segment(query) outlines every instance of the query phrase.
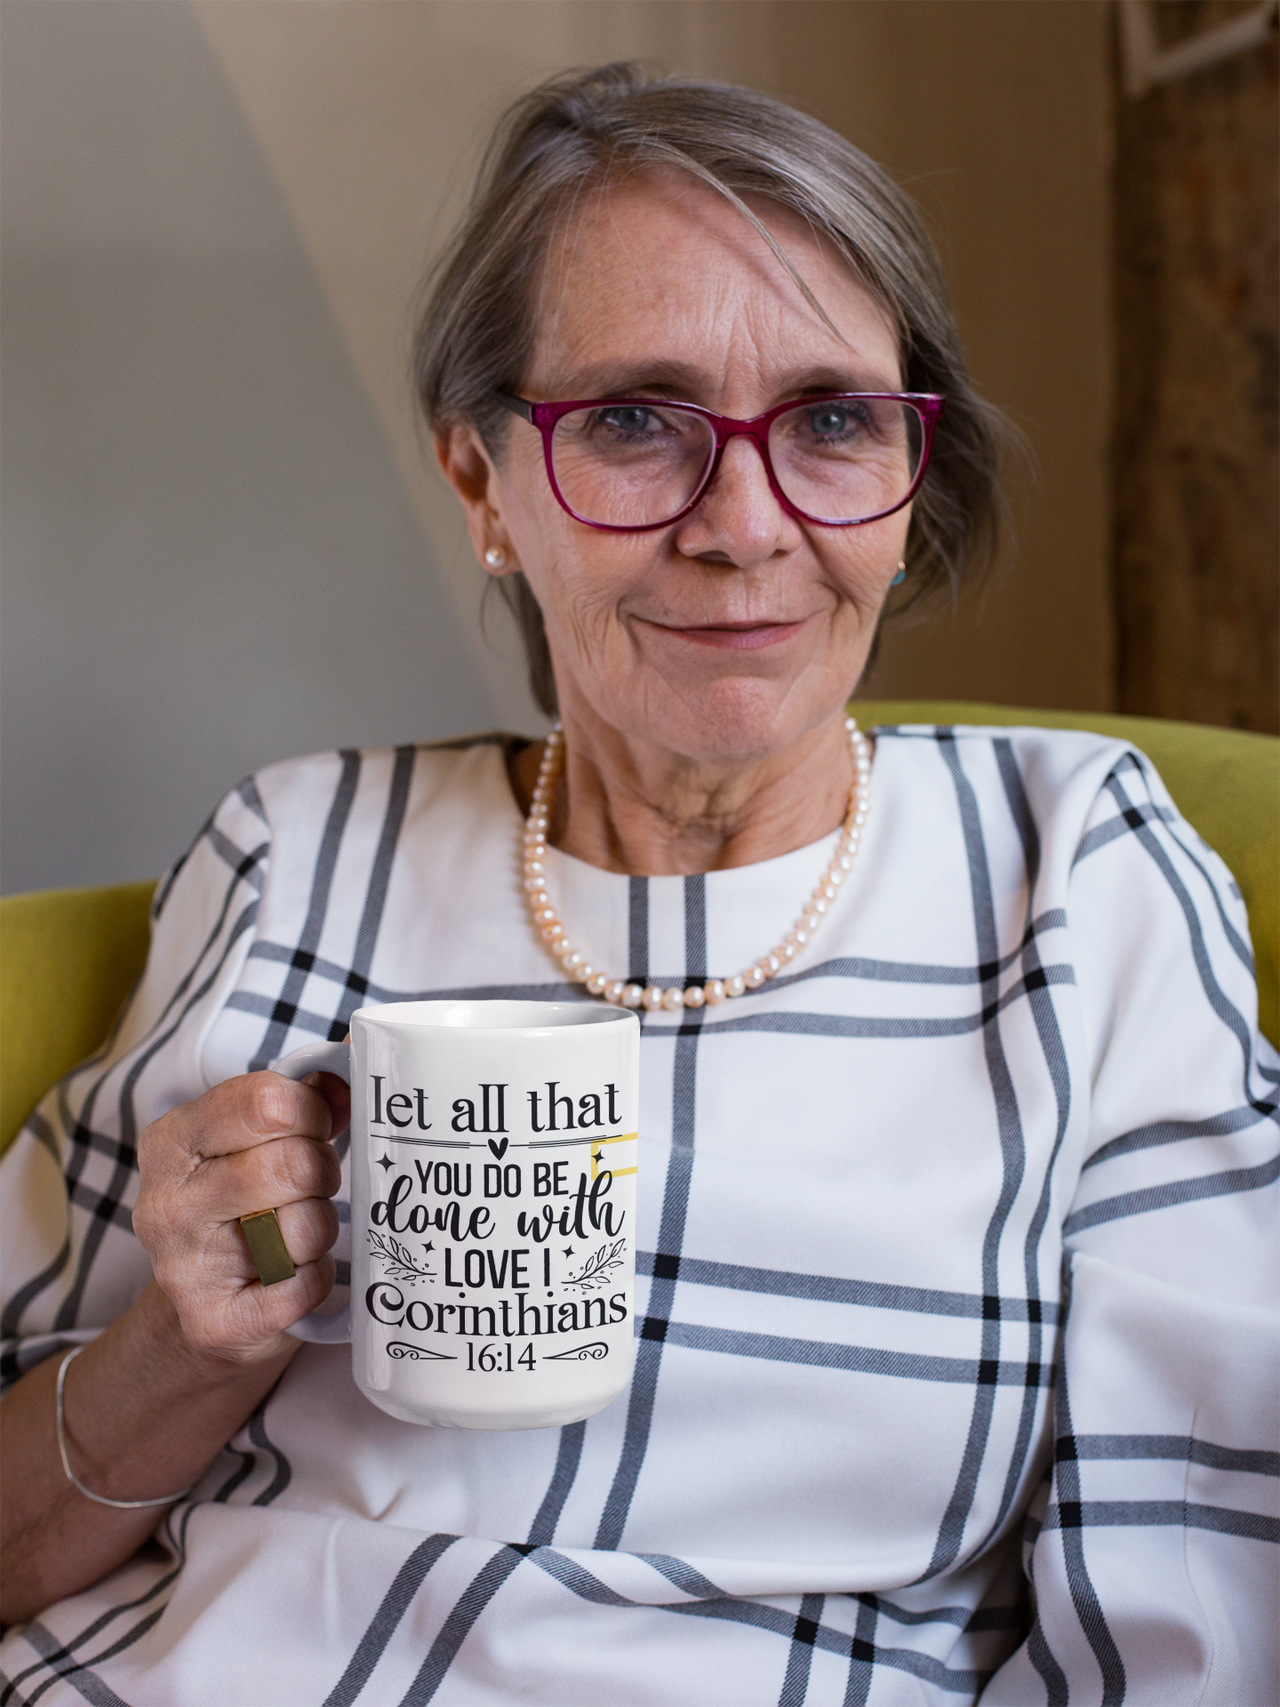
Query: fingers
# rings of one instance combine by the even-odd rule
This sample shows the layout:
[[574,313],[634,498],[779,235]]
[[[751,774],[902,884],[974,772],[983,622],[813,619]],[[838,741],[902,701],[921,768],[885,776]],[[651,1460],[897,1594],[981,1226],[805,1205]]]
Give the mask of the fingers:
[[174,1109],[145,1128],[138,1143],[142,1185],[134,1215],[135,1230],[149,1249],[173,1223],[188,1227],[192,1217],[215,1225],[240,1215],[313,1196],[330,1196],[338,1189],[341,1169],[329,1139],[336,1126],[330,1096],[346,1111],[331,1089],[332,1075],[324,1086],[297,1084],[271,1073],[259,1073],[220,1083],[195,1102]]
[[[333,1075],[314,1075],[311,1083],[295,1083],[273,1073],[259,1073],[220,1083],[195,1102],[176,1109],[149,1125],[139,1141],[140,1190],[133,1214],[134,1230],[151,1258],[157,1282],[171,1298],[192,1345],[236,1356],[257,1356],[287,1327],[325,1300],[334,1282],[335,1266],[328,1252],[338,1234],[338,1215],[330,1199],[341,1185],[341,1166],[329,1138],[348,1121],[347,1086]],[[284,1239],[297,1270],[292,1279],[267,1288],[260,1284],[238,1218],[267,1208],[276,1209]]]
[[267,1287],[261,1283],[241,1227],[236,1219],[215,1227],[200,1226],[184,1237],[174,1230],[154,1244],[150,1253],[156,1281],[175,1304],[186,1335],[196,1348],[240,1356],[253,1351],[259,1338],[278,1334],[326,1299],[337,1275],[334,1260],[328,1253],[339,1232],[338,1212],[330,1200],[313,1198],[283,1206],[277,1213],[283,1239],[297,1270],[292,1279]]
[[220,1156],[187,1175],[143,1168],[143,1184],[134,1213],[134,1230],[154,1256],[156,1246],[175,1236],[185,1241],[251,1213],[336,1194],[341,1182],[341,1165],[332,1145],[307,1138],[287,1137],[260,1144],[256,1148]]
[[[228,1272],[217,1258],[220,1231],[232,1233],[231,1248],[247,1256],[238,1227],[239,1217],[275,1207],[295,1264],[308,1261],[331,1245],[337,1229],[337,1211],[329,1200],[341,1184],[341,1166],[331,1145],[302,1138],[285,1138],[215,1160],[188,1178],[143,1190],[133,1213],[134,1230],[150,1254],[159,1279],[165,1258],[175,1249],[186,1258],[207,1246],[217,1270]],[[315,1251],[301,1243],[296,1250],[289,1239],[285,1222],[300,1229],[321,1226],[328,1234]]]
[[292,1082],[275,1073],[261,1072],[230,1079],[216,1085],[196,1101],[176,1108],[146,1129],[140,1146],[157,1153],[152,1160],[162,1160],[164,1151],[170,1152],[174,1162],[192,1167],[215,1157],[253,1148],[269,1140],[291,1135],[327,1141],[337,1130],[329,1090],[334,1075],[324,1075],[325,1094],[314,1084]]
[[277,1208],[311,1198],[329,1198],[339,1190],[342,1166],[332,1145],[292,1136],[264,1144],[255,1149],[219,1158],[187,1182],[186,1195],[190,1209],[212,1225],[272,1207]]
[[318,1228],[323,1238],[304,1237],[293,1260],[304,1264],[328,1248],[336,1234],[336,1213],[326,1201],[341,1187],[341,1165],[328,1137],[335,1116],[322,1090],[263,1072],[219,1085],[193,1104],[176,1109],[147,1128],[139,1143],[141,1186],[133,1215],[134,1230],[150,1255],[161,1283],[174,1260],[190,1271],[213,1271],[225,1280],[241,1269],[248,1255],[237,1225],[240,1215],[316,1202],[311,1216],[295,1217],[300,1230]]
[[347,1082],[338,1075],[325,1072],[319,1072],[308,1076],[304,1083],[316,1090],[329,1105],[331,1118],[331,1137],[346,1130],[350,1123],[351,1092]]
[[[330,1251],[338,1236],[339,1225],[336,1207],[330,1200],[309,1199],[304,1202],[289,1204],[277,1210],[277,1219],[285,1245],[296,1267],[301,1268],[318,1261]],[[257,1280],[257,1272],[237,1222],[234,1231],[238,1236],[235,1242],[235,1271],[246,1280]]]
[[240,1359],[252,1359],[270,1352],[282,1333],[328,1298],[336,1276],[335,1260],[327,1254],[308,1264],[298,1266],[294,1278],[266,1288],[255,1278],[223,1293],[208,1288],[173,1291],[158,1274],[156,1278],[176,1303],[185,1337],[197,1348]]
[[[195,1217],[174,1218],[159,1228],[145,1225],[139,1235],[148,1250],[157,1281],[173,1296],[202,1286],[228,1291],[259,1279],[238,1217],[211,1223]],[[277,1220],[292,1261],[300,1268],[321,1258],[333,1246],[339,1231],[338,1211],[329,1199],[310,1198],[277,1208]]]

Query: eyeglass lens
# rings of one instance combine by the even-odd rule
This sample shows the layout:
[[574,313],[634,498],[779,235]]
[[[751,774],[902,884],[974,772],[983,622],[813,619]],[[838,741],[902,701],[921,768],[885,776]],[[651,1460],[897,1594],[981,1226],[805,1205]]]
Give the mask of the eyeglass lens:
[[[716,451],[713,426],[701,416],[672,405],[627,402],[615,405],[601,404],[567,413],[558,420],[552,439],[552,464],[563,501],[583,520],[621,528],[659,525],[684,511],[705,478]],[[801,403],[774,418],[767,439],[776,483],[794,507],[815,521],[852,522],[878,515],[900,503],[910,490],[920,463],[925,434],[921,417],[912,405],[895,400],[854,398]]]

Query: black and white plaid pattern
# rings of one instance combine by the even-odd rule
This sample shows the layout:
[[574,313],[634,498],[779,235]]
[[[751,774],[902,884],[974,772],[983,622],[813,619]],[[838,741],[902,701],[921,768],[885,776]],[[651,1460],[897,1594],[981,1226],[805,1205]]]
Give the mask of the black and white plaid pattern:
[[[1178,815],[1144,759],[1120,744],[1062,732],[910,728],[880,731],[865,850],[813,953],[761,992],[719,1008],[644,1019],[636,1371],[628,1392],[584,1425],[512,1435],[414,1429],[370,1408],[351,1384],[346,1349],[309,1346],[162,1531],[163,1545],[5,1639],[0,1701],[268,1706],[539,1702],[554,1707],[896,1703],[1273,1702],[1277,1440],[1272,1295],[1278,1058],[1257,1034],[1245,914],[1227,872]],[[500,737],[449,746],[327,754],[272,768],[230,795],[158,894],[150,968],[116,1038],[47,1098],[6,1161],[5,1378],[101,1330],[150,1278],[130,1228],[137,1132],[162,1110],[315,1037],[340,1037],[360,1004],[434,994],[567,996],[523,918]],[[830,853],[829,841],[760,865],[690,878],[627,879],[551,854],[557,906],[597,963],[663,985],[734,970],[786,929]]]

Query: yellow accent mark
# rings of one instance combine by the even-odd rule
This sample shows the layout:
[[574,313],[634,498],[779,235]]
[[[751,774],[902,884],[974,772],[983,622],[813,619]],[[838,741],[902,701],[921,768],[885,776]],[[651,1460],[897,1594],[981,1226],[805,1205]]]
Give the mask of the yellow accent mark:
[[[600,1139],[593,1142],[591,1149],[591,1180],[595,1180],[601,1170],[597,1160],[597,1147],[602,1148],[606,1145],[638,1141],[638,1131]],[[636,1166],[628,1168],[607,1169],[615,1177],[636,1174],[638,1170]]]

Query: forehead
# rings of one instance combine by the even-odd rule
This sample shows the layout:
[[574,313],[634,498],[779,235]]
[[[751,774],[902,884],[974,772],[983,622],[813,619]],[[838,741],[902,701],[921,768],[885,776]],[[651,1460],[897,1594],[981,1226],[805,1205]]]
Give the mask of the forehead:
[[707,389],[753,385],[767,392],[793,377],[798,387],[889,389],[899,384],[899,343],[888,313],[861,284],[832,243],[812,230],[796,213],[759,197],[747,200],[835,328],[826,324],[765,238],[723,195],[683,173],[649,172],[601,186],[581,198],[561,221],[548,250],[535,304],[537,324],[532,376],[563,397],[565,384],[604,385],[604,395],[617,390],[609,378],[653,368],[688,373]]

